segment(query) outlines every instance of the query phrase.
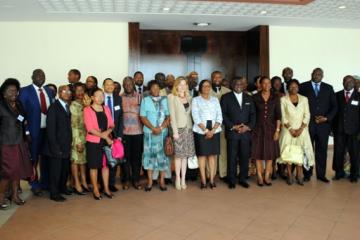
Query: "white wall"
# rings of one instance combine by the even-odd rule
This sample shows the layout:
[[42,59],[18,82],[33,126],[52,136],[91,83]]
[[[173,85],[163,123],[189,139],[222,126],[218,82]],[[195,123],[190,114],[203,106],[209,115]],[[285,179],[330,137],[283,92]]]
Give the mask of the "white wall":
[[335,91],[342,89],[342,80],[344,76],[349,74],[354,75],[360,75],[360,29],[354,29],[317,28],[301,27],[286,27],[270,26],[270,34],[269,38],[270,44],[270,76],[278,75],[281,76],[282,70],[286,65],[294,69],[294,77],[301,81],[305,81],[310,80],[310,76],[313,69],[320,66],[324,71],[324,77],[323,81],[333,85]]
[[128,74],[128,23],[105,23],[63,22],[0,22],[0,82],[9,77],[14,77],[19,79],[22,85],[31,83],[31,75],[33,70],[37,68],[41,68],[45,71],[46,77],[46,83],[62,84],[67,83],[67,73],[69,69],[76,68],[80,70],[82,74],[82,81],[84,82],[87,76],[92,75],[97,76],[100,85],[105,77],[110,77],[116,80],[121,80]]

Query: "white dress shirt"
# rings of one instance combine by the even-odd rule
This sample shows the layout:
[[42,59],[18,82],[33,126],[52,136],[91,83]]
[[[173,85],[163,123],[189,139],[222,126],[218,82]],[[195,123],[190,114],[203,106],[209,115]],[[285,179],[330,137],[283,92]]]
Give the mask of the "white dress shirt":
[[240,106],[241,107],[242,107],[243,93],[242,92],[240,93],[233,92]]
[[344,97],[346,97],[346,93],[348,92],[349,94],[348,95],[349,99],[350,99],[354,90],[354,88],[352,89],[348,91],[347,92],[344,88]]
[[[33,85],[33,86],[37,94],[40,107],[41,108],[40,92],[39,89],[42,89],[42,91],[44,94],[46,102],[46,109],[48,109],[50,105],[49,97],[48,97],[47,93],[43,87],[40,88],[34,84]],[[40,127],[42,128],[46,128],[46,114],[42,113],[41,114],[41,122]]]

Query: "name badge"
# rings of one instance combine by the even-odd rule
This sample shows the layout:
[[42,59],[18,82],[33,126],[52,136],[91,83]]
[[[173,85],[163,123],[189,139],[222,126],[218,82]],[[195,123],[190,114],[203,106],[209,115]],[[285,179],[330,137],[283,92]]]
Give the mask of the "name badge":
[[245,105],[250,105],[250,103],[248,102],[246,102]]
[[115,112],[116,111],[120,110],[120,106],[118,105],[114,107]]
[[359,101],[353,100],[352,99],[351,105],[359,106],[357,105],[359,105]]
[[18,121],[23,122],[24,121],[24,117],[22,115],[18,115],[17,120],[20,120]]

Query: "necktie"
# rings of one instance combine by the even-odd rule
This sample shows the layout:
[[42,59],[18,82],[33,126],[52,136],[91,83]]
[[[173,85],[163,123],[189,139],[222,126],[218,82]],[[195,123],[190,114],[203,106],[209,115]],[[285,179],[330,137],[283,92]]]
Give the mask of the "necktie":
[[351,94],[347,91],[346,90],[345,98],[346,102],[348,102],[350,98],[349,94]]
[[138,93],[141,94],[142,94],[142,88],[140,87],[138,87]]
[[113,108],[111,100],[111,96],[107,96],[107,105],[111,111],[112,117],[113,115]]
[[65,106],[67,114],[69,115],[70,113],[69,105],[67,103]]
[[319,84],[317,83],[315,83],[315,96],[317,97],[319,93]]
[[44,115],[45,114],[47,113],[47,109],[45,95],[42,89],[38,88],[40,89],[38,89],[40,93],[40,103],[41,111]]

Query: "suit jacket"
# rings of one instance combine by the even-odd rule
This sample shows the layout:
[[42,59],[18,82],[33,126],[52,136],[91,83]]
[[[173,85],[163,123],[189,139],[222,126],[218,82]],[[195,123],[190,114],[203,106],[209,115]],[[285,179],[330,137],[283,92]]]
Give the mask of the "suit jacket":
[[20,102],[16,103],[19,113],[13,112],[5,101],[0,101],[0,145],[13,145],[22,143],[24,141],[26,116]]
[[346,103],[344,89],[336,93],[336,98],[338,106],[338,111],[334,118],[333,125],[333,129],[335,134],[343,134],[343,133],[351,135],[357,135],[360,130],[360,93],[354,90],[348,102]]
[[192,129],[193,123],[192,125],[191,108],[191,97],[188,97],[189,109],[187,112],[183,105],[179,98],[179,97],[172,95],[174,94],[169,94],[168,98],[169,112],[170,112],[171,126],[174,134],[177,134],[179,128],[184,128],[186,127]]
[[114,121],[115,127],[113,131],[114,137],[121,137],[122,139],[123,135],[124,124],[123,117],[122,100],[121,96],[115,95],[113,95],[113,103]]
[[212,89],[211,94],[212,96],[217,97],[220,102],[221,97],[225,94],[230,92],[232,91],[228,88],[223,86],[221,86],[220,91],[218,93],[216,92]]
[[235,125],[241,124],[242,123],[248,126],[252,129],[255,127],[256,121],[256,111],[254,103],[253,98],[244,92],[243,91],[242,98],[242,106],[240,106],[234,93],[235,92],[230,92],[223,95],[220,102],[222,110],[223,119],[223,123],[225,126],[225,135],[227,139],[239,139],[243,135],[231,130],[231,128]]
[[330,125],[335,116],[337,112],[337,103],[335,94],[332,86],[323,82],[322,82],[320,86],[320,90],[317,97],[316,97],[311,81],[307,81],[300,85],[299,93],[302,95],[307,97],[309,102],[310,114],[311,115],[309,127],[310,131],[317,125],[315,122],[315,116],[323,116],[327,117],[328,121],[323,124]]
[[[38,137],[40,132],[41,116],[41,111],[40,102],[39,102],[37,93],[32,84],[27,86],[20,89],[19,98],[19,99],[23,106],[27,117],[27,129],[25,130],[29,131],[32,139],[32,141],[36,141]],[[54,101],[54,97],[53,93],[49,88],[45,87],[44,88],[49,99],[50,106]]]
[[46,131],[45,154],[51,157],[60,158],[68,158],[70,157],[72,141],[71,115],[69,110],[68,114],[62,105],[59,100],[56,100],[50,107],[47,114],[46,125],[47,123]]
[[[100,143],[101,139],[100,137],[91,134],[90,132],[93,128],[95,130],[100,131],[96,115],[96,113],[90,106],[84,108],[84,122],[87,133],[86,136],[86,141],[94,143]],[[104,110],[107,117],[108,128],[114,127],[114,123],[111,114],[110,109],[106,106],[104,106]]]

